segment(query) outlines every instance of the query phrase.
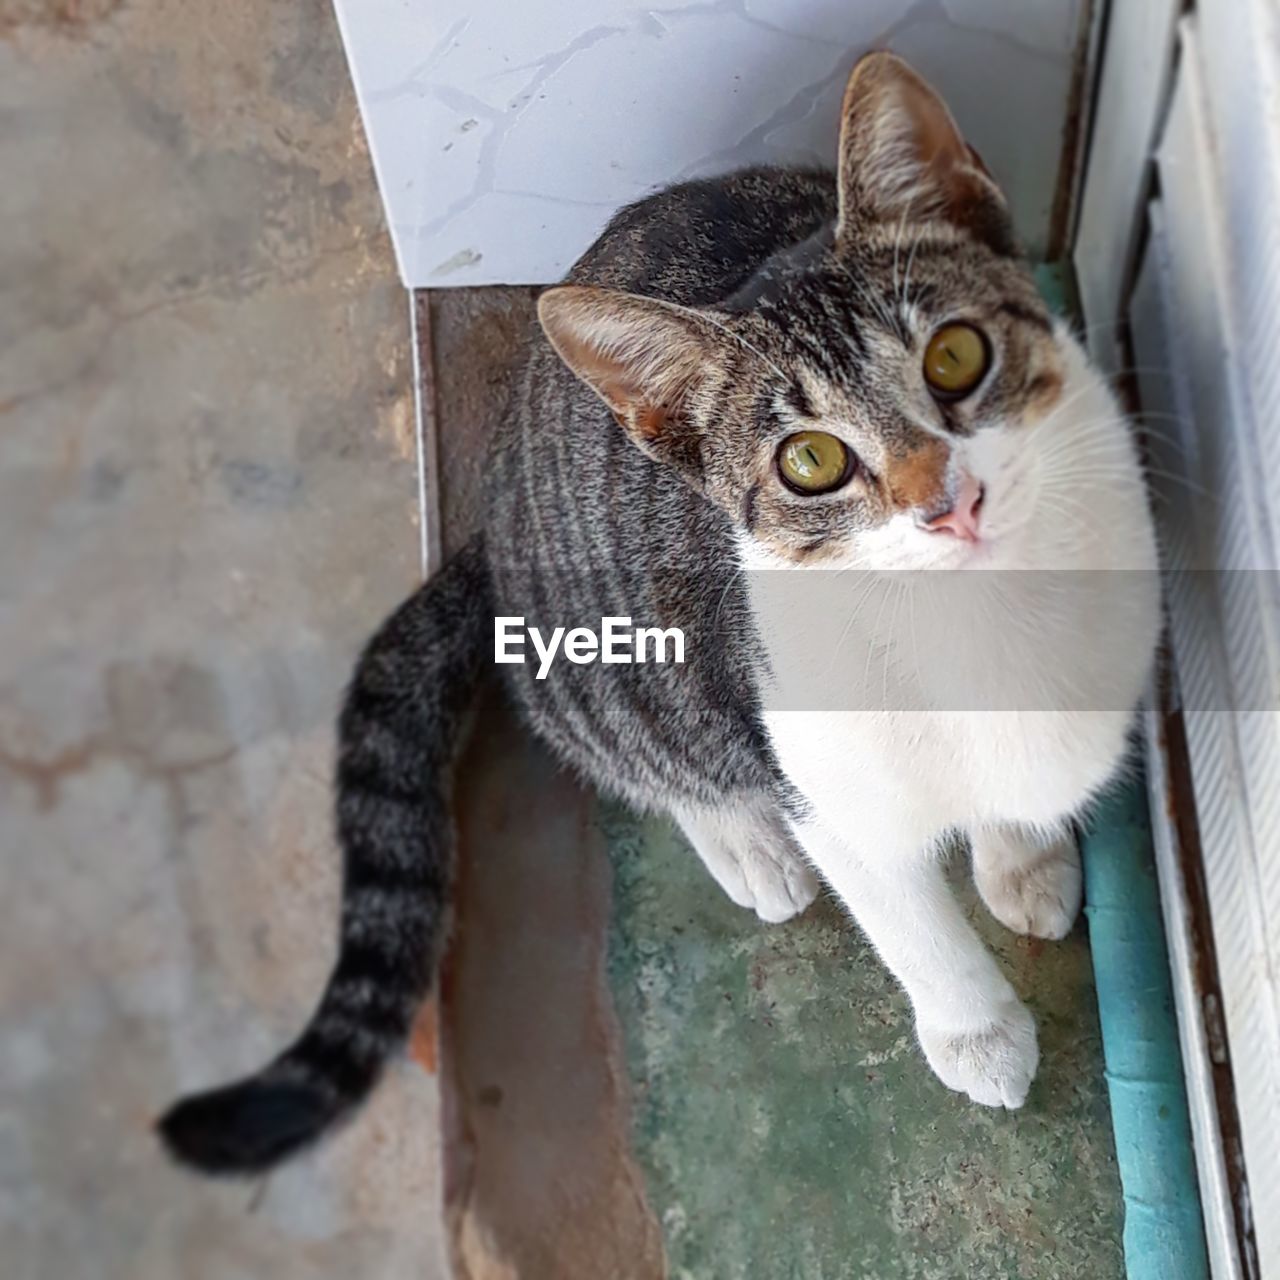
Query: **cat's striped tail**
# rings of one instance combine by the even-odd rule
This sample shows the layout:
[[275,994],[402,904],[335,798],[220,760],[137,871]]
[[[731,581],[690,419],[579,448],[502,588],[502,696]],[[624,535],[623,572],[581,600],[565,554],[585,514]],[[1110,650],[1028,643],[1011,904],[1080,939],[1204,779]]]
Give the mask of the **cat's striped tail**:
[[372,639],[358,662],[339,722],[335,824],[345,860],[339,956],[318,1009],[297,1042],[259,1073],[235,1084],[179,1100],[157,1125],[164,1142],[176,1160],[207,1172],[235,1174],[265,1170],[313,1142],[368,1097],[388,1059],[405,1043],[417,1010],[432,984],[447,916],[452,863],[448,778],[461,726],[479,679],[489,595],[483,549],[478,538],[397,610]]

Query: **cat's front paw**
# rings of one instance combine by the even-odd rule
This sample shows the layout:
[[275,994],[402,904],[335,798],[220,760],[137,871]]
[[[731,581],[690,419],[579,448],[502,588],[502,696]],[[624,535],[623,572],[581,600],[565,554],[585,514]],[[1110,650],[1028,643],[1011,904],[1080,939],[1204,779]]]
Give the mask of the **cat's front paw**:
[[917,1018],[917,1033],[925,1056],[936,1075],[947,1087],[969,1096],[975,1103],[1015,1110],[1023,1105],[1037,1069],[1039,1057],[1035,1021],[1022,1002],[1011,995],[989,1019],[965,1027]]
[[741,904],[754,910],[758,917],[766,923],[781,923],[800,915],[817,897],[821,883],[809,866],[798,857],[789,856],[749,855],[741,863],[748,899]]
[[1028,843],[1026,847],[1013,848],[1019,837],[974,836],[974,877],[979,893],[994,917],[1013,932],[1056,941],[1068,935],[1080,910],[1082,898],[1082,869],[1075,840],[1070,835],[1043,846]]
[[676,816],[704,864],[733,902],[754,912],[766,923],[780,923],[801,914],[815,900],[821,884],[787,827],[782,815],[768,798],[748,797],[741,804],[676,811]]

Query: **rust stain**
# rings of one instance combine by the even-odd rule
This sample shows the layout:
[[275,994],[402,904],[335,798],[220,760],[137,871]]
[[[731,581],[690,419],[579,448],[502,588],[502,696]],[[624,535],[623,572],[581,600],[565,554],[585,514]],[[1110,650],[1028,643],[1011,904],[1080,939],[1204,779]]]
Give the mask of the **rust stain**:
[[433,997],[420,1010],[412,1029],[409,1046],[409,1056],[429,1074],[433,1076],[438,1072],[439,1059],[437,1002]]
[[62,783],[71,776],[87,771],[99,751],[99,744],[91,739],[44,759],[26,757],[13,752],[0,744],[0,766],[27,782],[35,791],[38,812],[47,812],[57,807]]
[[99,757],[112,757],[126,761],[144,776],[171,781],[185,774],[225,763],[237,753],[235,747],[192,759],[172,762],[154,761],[143,752],[100,738],[90,738],[44,758],[25,755],[0,742],[0,767],[26,782],[34,789],[38,812],[49,812],[60,803],[62,784],[74,776],[87,772]]
[[123,7],[123,0],[6,0],[0,10],[0,39],[7,40],[24,28],[39,29],[74,38],[82,38],[91,26],[107,20]]

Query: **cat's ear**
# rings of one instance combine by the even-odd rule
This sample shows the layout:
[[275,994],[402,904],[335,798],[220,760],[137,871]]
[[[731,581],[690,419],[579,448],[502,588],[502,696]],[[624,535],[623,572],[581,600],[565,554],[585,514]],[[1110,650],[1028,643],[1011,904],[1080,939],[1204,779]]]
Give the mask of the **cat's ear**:
[[905,61],[887,52],[873,52],[859,60],[849,78],[843,100],[839,148],[839,233],[855,234],[860,222],[895,223],[938,216],[964,229],[1003,256],[1017,252],[1006,200],[974,149],[966,143],[942,98]]
[[697,311],[617,291],[589,286],[558,286],[543,293],[538,300],[538,316],[543,329],[565,364],[604,401],[633,440],[650,455],[683,468],[698,470],[698,431],[693,401],[708,372],[722,354],[723,334]]

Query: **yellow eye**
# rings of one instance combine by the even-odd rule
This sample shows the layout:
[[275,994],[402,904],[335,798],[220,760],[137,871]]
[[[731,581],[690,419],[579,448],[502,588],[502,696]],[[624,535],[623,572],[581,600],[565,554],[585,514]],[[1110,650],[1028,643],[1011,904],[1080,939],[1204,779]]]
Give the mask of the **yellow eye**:
[[808,495],[826,493],[838,488],[851,477],[853,470],[853,456],[844,444],[835,436],[820,431],[805,431],[790,436],[782,443],[777,456],[778,468],[785,483],[795,491]]
[[933,391],[943,398],[959,398],[973,390],[983,378],[990,364],[989,348],[986,340],[980,331],[968,324],[955,323],[944,326],[935,333],[926,347],[923,366],[925,380]]

